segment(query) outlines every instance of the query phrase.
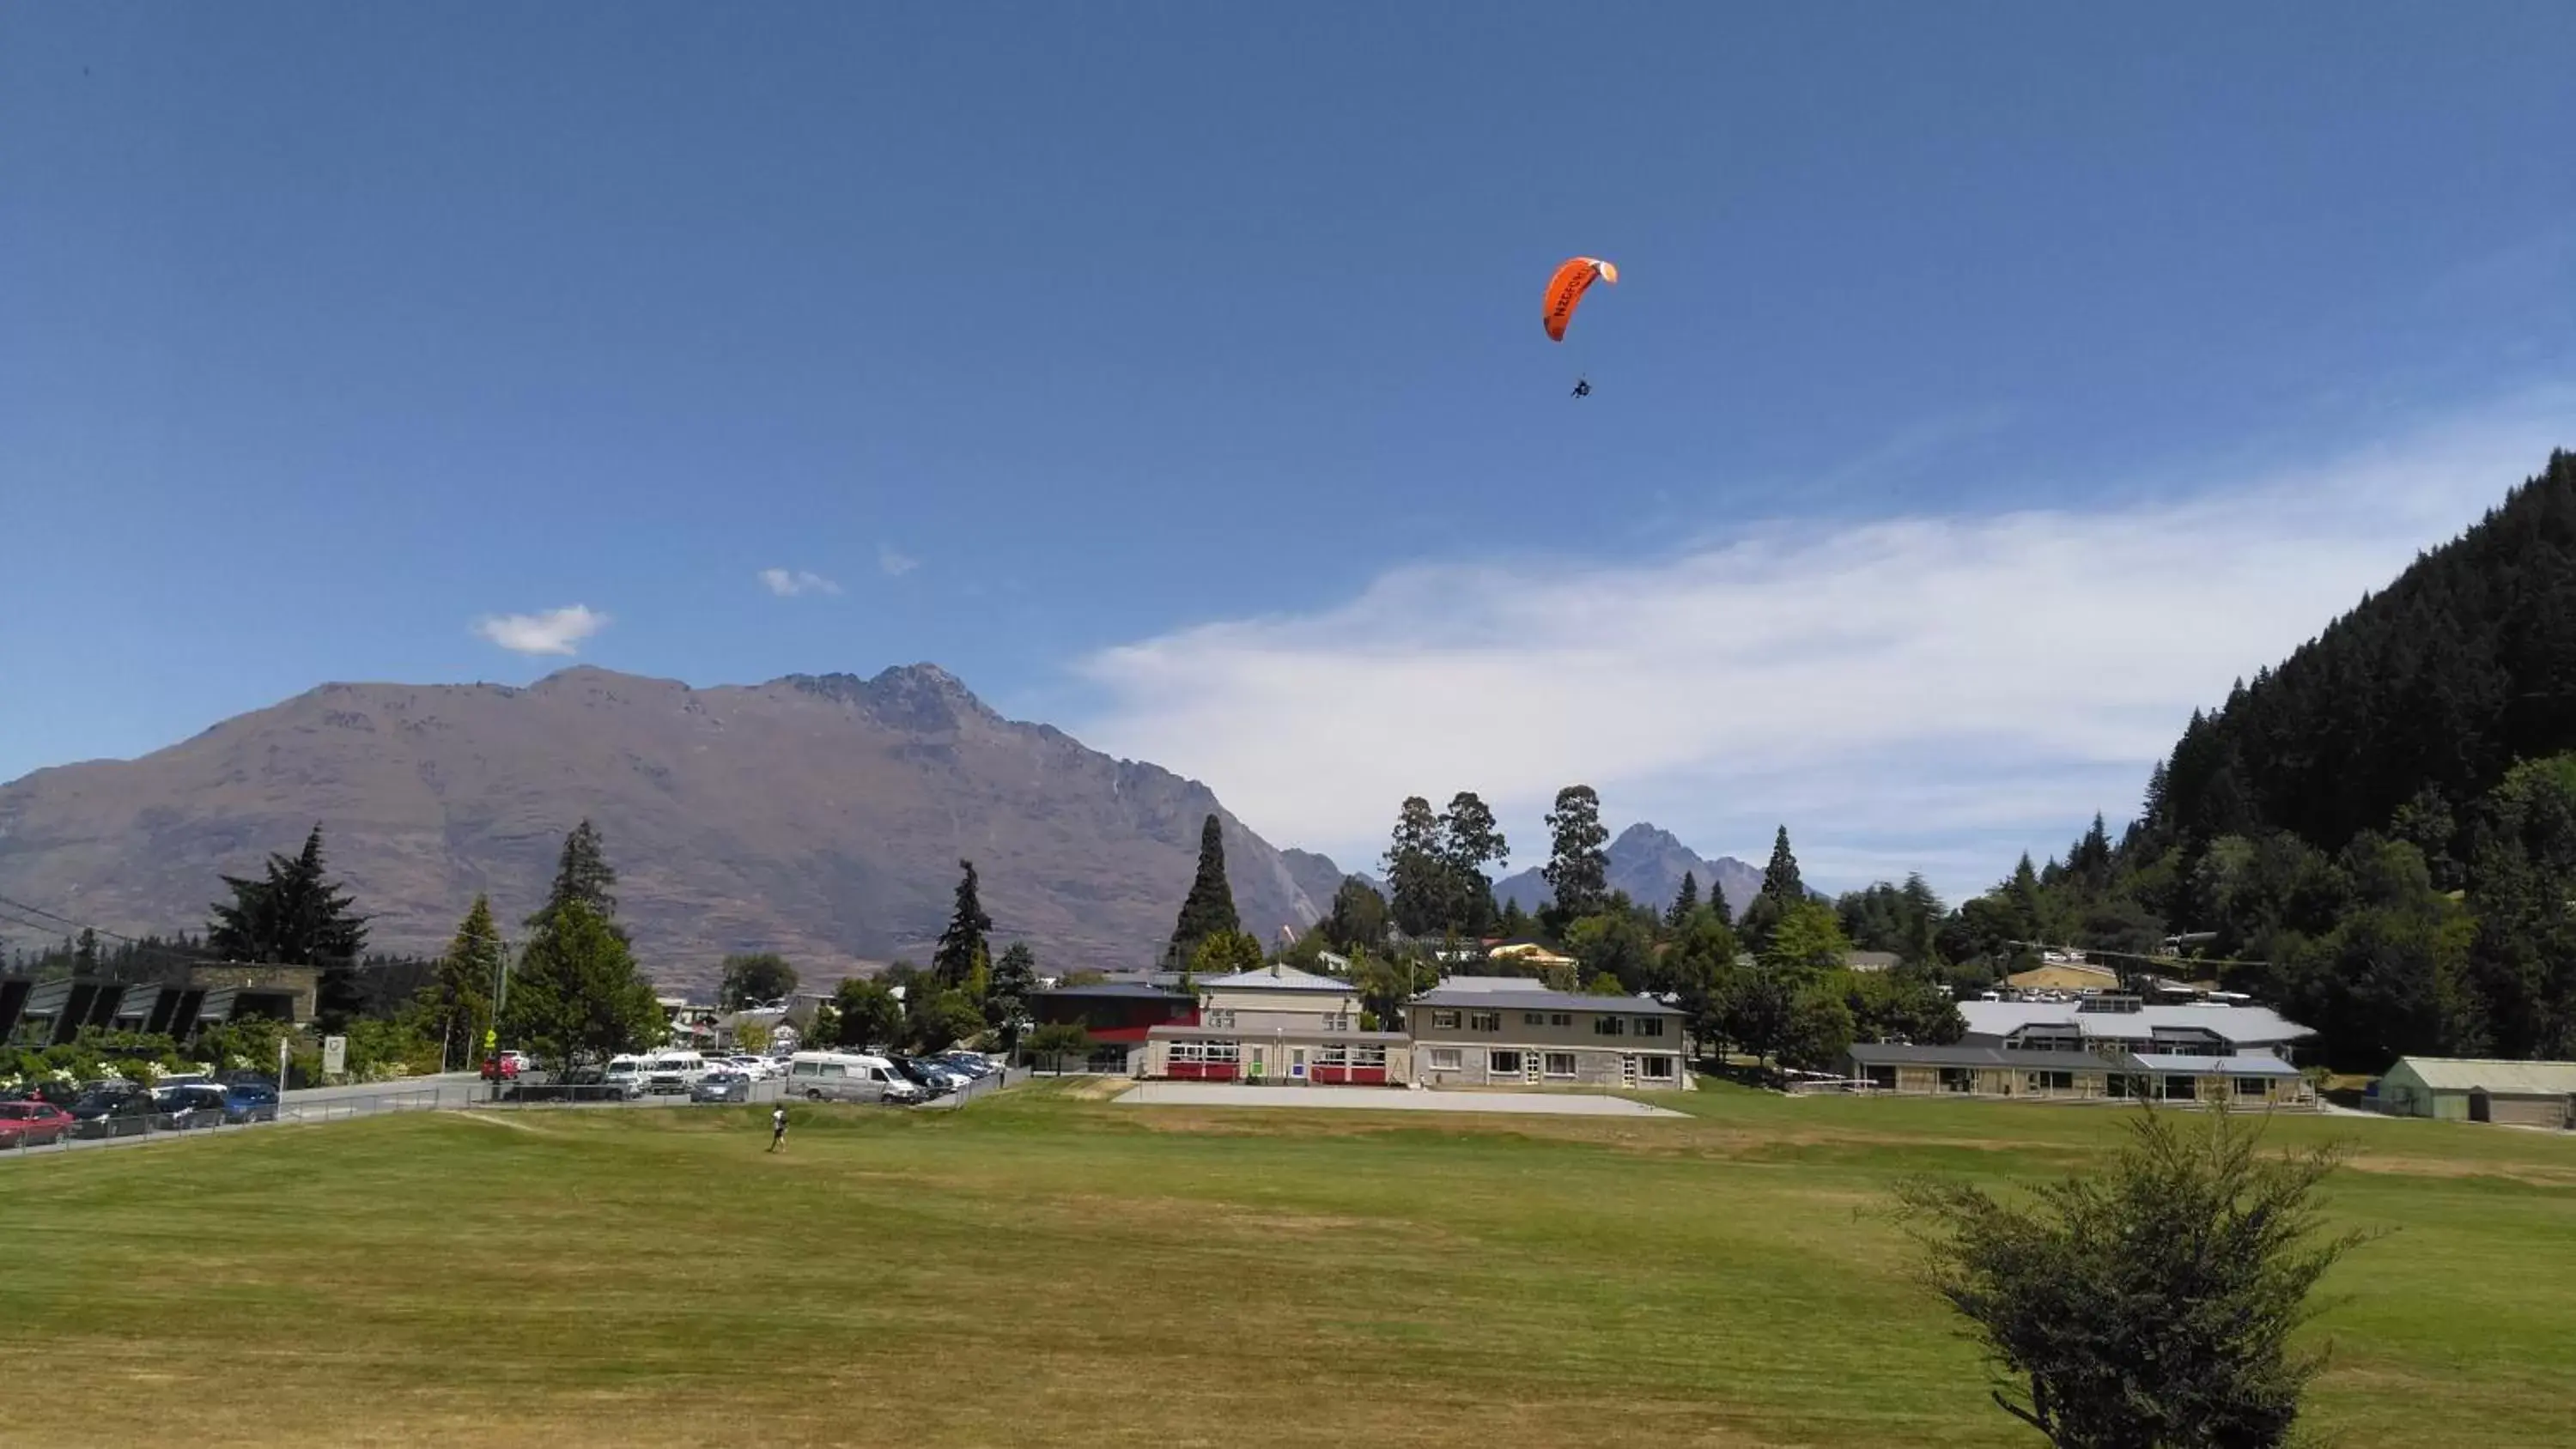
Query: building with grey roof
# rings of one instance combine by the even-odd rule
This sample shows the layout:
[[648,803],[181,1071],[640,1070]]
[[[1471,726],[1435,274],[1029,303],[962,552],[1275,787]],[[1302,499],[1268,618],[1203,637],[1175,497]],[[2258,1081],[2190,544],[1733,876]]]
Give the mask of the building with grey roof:
[[1451,979],[1414,997],[1404,1010],[1416,1079],[1431,1086],[1586,1086],[1637,1089],[1684,1089],[1690,1085],[1681,1010],[1651,997],[1580,995],[1552,990],[1534,979],[1492,977]]
[[2576,1062],[2402,1057],[2376,1085],[2382,1109],[2396,1114],[2455,1120],[2576,1129]]
[[2299,1069],[2273,1054],[2259,1052],[2214,1056],[2202,1054],[2130,1053],[2116,1048],[2015,1046],[1967,1041],[1954,1045],[1859,1044],[1847,1051],[1848,1075],[1879,1090],[1901,1095],[1956,1095],[1998,1098],[2223,1102],[2241,1105],[2313,1105],[2315,1099]]
[[2214,1004],[2152,1005],[2131,996],[2102,995],[2075,1001],[1961,1001],[1956,1004],[1966,1026],[1965,1043],[2009,1049],[2074,1049],[2128,1053],[2218,1056],[2261,1050],[2293,1061],[2295,1046],[2315,1033],[2263,1006]]

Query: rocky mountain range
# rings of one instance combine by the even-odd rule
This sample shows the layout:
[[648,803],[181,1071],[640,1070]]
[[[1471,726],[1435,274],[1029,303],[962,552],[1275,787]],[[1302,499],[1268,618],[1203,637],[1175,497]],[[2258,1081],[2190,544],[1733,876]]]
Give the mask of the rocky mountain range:
[[[1739,914],[1761,888],[1762,869],[1731,857],[1708,858],[1698,855],[1669,832],[1641,821],[1626,828],[1609,844],[1607,879],[1612,890],[1626,892],[1634,901],[1662,906],[1674,900],[1686,873],[1695,874],[1704,899],[1713,881],[1722,889],[1730,909]],[[1494,893],[1498,904],[1518,900],[1524,910],[1534,912],[1553,897],[1540,869],[1534,866],[1497,882]]]
[[373,917],[371,950],[437,951],[480,890],[512,924],[540,904],[563,833],[586,816],[600,827],[619,879],[620,910],[647,970],[664,983],[705,984],[728,951],[780,950],[814,982],[898,958],[924,959],[948,917],[960,858],[974,859],[998,943],[1026,939],[1051,969],[1143,965],[1165,939],[1192,878],[1203,817],[1223,819],[1230,879],[1245,926],[1269,940],[1319,919],[1342,875],[1326,857],[1274,848],[1226,812],[1208,787],[1148,764],[1113,759],[1048,726],[1004,720],[943,669],[921,663],[875,675],[793,675],[758,685],[705,688],[577,666],[528,686],[328,684],[139,759],[47,768],[0,787],[0,895],[129,934],[201,929],[223,873],[253,873],[268,850],[292,852],[319,821],[332,867]]

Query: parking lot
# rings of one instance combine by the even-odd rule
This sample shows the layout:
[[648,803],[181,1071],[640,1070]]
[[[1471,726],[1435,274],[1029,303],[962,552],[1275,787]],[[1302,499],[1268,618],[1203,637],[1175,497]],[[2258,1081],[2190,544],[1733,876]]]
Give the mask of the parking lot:
[[[202,1138],[287,1124],[315,1124],[397,1112],[476,1109],[531,1110],[613,1110],[802,1101],[783,1076],[743,1082],[733,1091],[637,1090],[625,1085],[551,1083],[542,1074],[498,1083],[458,1073],[369,1084],[352,1084],[290,1091],[248,1110],[138,1111],[90,1116],[34,1130],[0,1131],[0,1161],[102,1147]],[[950,1111],[1028,1077],[1027,1068],[997,1068],[920,1102],[885,1105],[885,1110]]]

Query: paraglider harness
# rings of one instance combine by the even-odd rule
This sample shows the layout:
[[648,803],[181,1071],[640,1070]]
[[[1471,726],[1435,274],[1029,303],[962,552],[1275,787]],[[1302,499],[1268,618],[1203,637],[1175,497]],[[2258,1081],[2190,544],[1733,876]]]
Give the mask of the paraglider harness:
[[1587,397],[1591,390],[1588,379],[1579,377],[1571,395],[1578,398]]

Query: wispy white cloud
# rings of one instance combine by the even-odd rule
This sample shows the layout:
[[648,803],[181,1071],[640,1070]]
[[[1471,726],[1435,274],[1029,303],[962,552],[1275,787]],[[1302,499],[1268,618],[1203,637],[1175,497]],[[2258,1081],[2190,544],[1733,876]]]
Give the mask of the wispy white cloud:
[[812,571],[768,568],[760,571],[759,579],[773,594],[783,597],[793,597],[811,593],[837,595],[842,592],[840,585],[830,579]]
[[916,558],[903,554],[890,545],[880,544],[878,551],[878,560],[881,571],[889,577],[900,577],[916,569],[921,562]]
[[473,622],[474,633],[506,650],[529,655],[573,655],[579,644],[610,623],[610,616],[578,604],[531,614],[486,615]]
[[2061,849],[2097,807],[2119,820],[2193,708],[2219,702],[2232,681],[2282,657],[2434,544],[2467,525],[2576,432],[2576,394],[2518,398],[2313,467],[2259,469],[2103,508],[1890,518],[1828,529],[1786,522],[1747,528],[1736,540],[1634,563],[1575,558],[1419,562],[1386,573],[1355,598],[1319,613],[1210,623],[1100,652],[1079,665],[1108,703],[1082,730],[1093,744],[1201,777],[1269,838],[1370,857],[1404,796],[1478,789],[1508,817],[1524,864],[1544,845],[1537,821],[1561,783],[1593,783],[1614,824],[1650,818],[1704,850],[1762,859],[1774,822],[1786,822],[1820,884],[1921,870],[1952,895],[1991,883],[2023,848]]

